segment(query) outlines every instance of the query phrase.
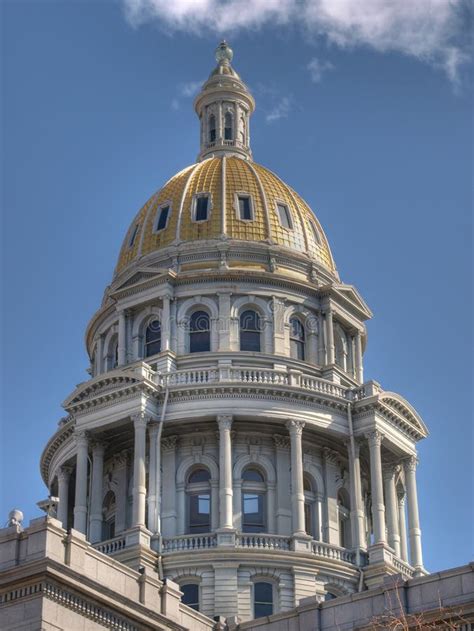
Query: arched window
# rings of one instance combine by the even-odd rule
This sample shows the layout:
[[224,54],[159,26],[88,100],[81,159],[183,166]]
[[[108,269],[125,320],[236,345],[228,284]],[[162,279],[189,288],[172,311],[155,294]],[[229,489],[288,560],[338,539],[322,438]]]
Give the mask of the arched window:
[[346,489],[340,489],[338,492],[338,511],[339,533],[339,546],[346,548],[350,548],[351,546],[350,511],[350,504],[348,495]]
[[259,618],[272,615],[274,610],[273,603],[273,585],[268,582],[256,582],[254,585],[253,595],[254,611],[254,618]]
[[305,502],[304,506],[305,512],[305,531],[308,535],[315,536],[315,510],[316,494],[315,494],[312,482],[308,475],[305,474],[303,480],[304,496]]
[[208,470],[201,467],[192,471],[188,477],[186,490],[188,501],[188,533],[206,533],[210,531],[211,523],[211,505],[210,482],[210,474]]
[[321,245],[321,239],[317,228],[315,224],[311,221],[308,221],[311,231],[314,240],[317,245]]
[[189,325],[190,337],[190,353],[210,351],[210,319],[208,314],[204,311],[195,311],[191,316]]
[[103,505],[103,518],[102,535],[102,539],[105,540],[111,539],[115,537],[115,530],[116,508],[116,499],[115,495],[113,491],[109,490],[104,498]]
[[108,344],[107,349],[107,353],[105,359],[105,366],[106,370],[111,370],[115,369],[118,365],[118,335],[114,334],[111,338]]
[[257,312],[250,310],[246,310],[241,313],[240,318],[240,350],[247,351],[260,352],[261,348],[261,319]]
[[303,325],[301,321],[295,317],[290,318],[290,353],[291,357],[300,360],[305,361],[305,330]]
[[214,114],[211,114],[209,118],[209,142],[215,142],[216,138],[216,120]]
[[181,585],[180,584],[180,589],[183,593],[182,600],[183,603],[199,612],[199,585],[196,583],[190,583]]
[[148,325],[145,332],[145,341],[144,356],[147,357],[157,354],[161,352],[161,324],[159,320],[156,319],[151,322]]
[[224,139],[227,140],[231,140],[233,139],[232,126],[232,116],[230,112],[225,113],[224,122]]
[[242,528],[243,532],[266,532],[266,513],[265,509],[266,503],[266,486],[264,477],[258,469],[252,467],[244,470],[242,474]]

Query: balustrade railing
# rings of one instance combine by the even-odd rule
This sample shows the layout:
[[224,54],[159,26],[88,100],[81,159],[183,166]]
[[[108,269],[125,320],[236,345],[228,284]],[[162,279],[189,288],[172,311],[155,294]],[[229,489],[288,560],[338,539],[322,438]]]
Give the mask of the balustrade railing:
[[246,534],[236,535],[236,547],[247,548],[277,550],[290,550],[290,538],[284,536],[263,534]]
[[312,551],[314,555],[326,558],[353,563],[355,562],[355,552],[329,544],[322,542],[316,541],[312,541]]
[[229,366],[217,367],[206,368],[184,369],[166,373],[154,373],[155,382],[162,386],[176,387],[183,386],[195,386],[219,383],[239,383],[246,384],[283,385],[328,395],[342,399],[359,399],[370,395],[364,386],[351,390],[341,385],[315,376],[301,373],[296,371],[278,369]]
[[405,562],[398,558],[394,556],[392,558],[392,565],[404,576],[411,579],[414,575],[414,569],[409,565]]
[[125,548],[126,542],[125,536],[121,536],[112,539],[95,544],[92,545],[98,551],[108,555],[113,554],[120,551]]
[[217,546],[217,534],[197,534],[195,535],[185,535],[169,538],[164,538],[162,541],[162,553],[189,551],[203,549],[209,549]]

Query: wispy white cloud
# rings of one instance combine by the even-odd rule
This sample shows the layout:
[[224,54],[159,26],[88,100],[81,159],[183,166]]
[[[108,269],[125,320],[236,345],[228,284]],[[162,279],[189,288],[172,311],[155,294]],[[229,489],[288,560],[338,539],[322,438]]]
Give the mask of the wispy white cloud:
[[267,113],[265,118],[267,123],[271,123],[276,121],[282,118],[287,118],[291,110],[291,99],[286,96],[280,99],[271,110]]
[[307,68],[310,74],[311,79],[314,83],[318,83],[322,80],[323,74],[335,68],[331,62],[318,59],[315,57],[308,63]]
[[177,95],[172,99],[171,104],[171,108],[176,111],[180,109],[181,103],[181,99],[185,99],[194,97],[199,91],[204,82],[204,80],[200,81],[193,81],[182,83],[177,86]]
[[123,0],[128,19],[134,26],[155,19],[172,29],[202,33],[211,31],[220,34],[228,34],[243,29],[255,29],[268,24],[283,24],[296,23],[312,35],[323,37],[330,43],[344,49],[361,46],[371,48],[381,53],[392,51],[404,54],[443,69],[451,80],[456,83],[459,78],[459,68],[470,56],[468,48],[470,21],[468,0],[220,0]]

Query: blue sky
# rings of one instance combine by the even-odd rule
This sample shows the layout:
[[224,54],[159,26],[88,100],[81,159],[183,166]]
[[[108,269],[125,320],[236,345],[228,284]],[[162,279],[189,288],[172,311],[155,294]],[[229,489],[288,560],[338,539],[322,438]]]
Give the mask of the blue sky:
[[3,336],[2,484],[0,522],[14,505],[24,510],[27,520],[39,513],[34,504],[46,495],[38,470],[39,455],[63,412],[59,404],[86,375],[87,362],[83,342],[84,329],[111,277],[122,238],[139,206],[173,174],[194,161],[198,151],[198,123],[192,108],[193,83],[205,79],[214,65],[213,50],[223,34],[234,48],[234,65],[256,95],[257,109],[251,125],[254,159],[278,173],[310,203],[325,228],[343,281],[356,285],[374,312],[365,361],[366,375],[408,398],[430,427],[431,436],[420,445],[419,494],[426,566],[431,570],[462,564],[472,557],[473,452],[472,383],[472,150],[470,62],[465,42],[469,18],[462,4],[428,0],[408,4],[368,0],[363,13],[348,11],[349,0],[305,0],[306,15],[296,15],[294,0],[247,3],[245,12],[232,0],[223,13],[217,0],[177,0],[173,5],[156,0],[131,0],[127,6],[116,2],[2,2],[2,24]]

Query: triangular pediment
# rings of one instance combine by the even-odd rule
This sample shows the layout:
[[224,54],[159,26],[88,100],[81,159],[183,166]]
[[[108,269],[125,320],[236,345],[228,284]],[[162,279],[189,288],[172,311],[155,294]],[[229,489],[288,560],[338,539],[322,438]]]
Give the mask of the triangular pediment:
[[158,268],[142,267],[140,268],[136,268],[127,276],[121,280],[121,282],[114,287],[113,293],[132,287],[136,287],[153,279],[166,278],[166,277],[170,278],[174,275],[168,268]]
[[346,302],[350,303],[354,308],[363,313],[366,319],[370,319],[373,315],[370,309],[360,294],[354,286],[350,285],[340,284],[342,285],[333,285],[332,288],[333,292],[342,298]]

